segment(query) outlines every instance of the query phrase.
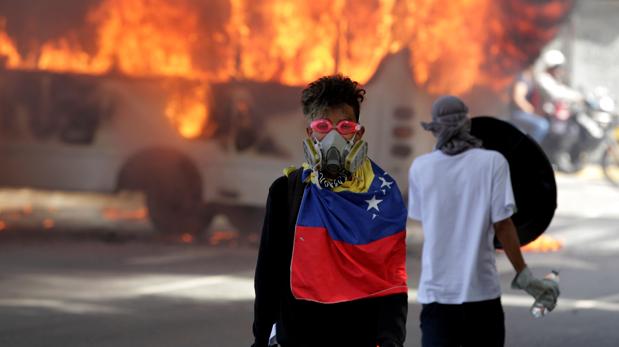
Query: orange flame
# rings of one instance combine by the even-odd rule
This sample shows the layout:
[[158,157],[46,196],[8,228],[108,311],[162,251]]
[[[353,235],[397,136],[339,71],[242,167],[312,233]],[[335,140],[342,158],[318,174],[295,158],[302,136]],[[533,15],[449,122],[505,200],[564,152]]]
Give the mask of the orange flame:
[[88,22],[97,28],[97,51],[92,54],[87,53],[76,41],[65,38],[43,44],[36,68],[50,71],[101,74],[116,70],[129,76],[181,76],[195,78],[200,78],[202,74],[192,68],[192,48],[197,36],[197,16],[180,1],[171,2],[163,0],[105,0],[88,14]]
[[0,58],[5,56],[7,60],[6,64],[8,68],[14,68],[18,67],[21,63],[21,58],[12,41],[5,31],[5,26],[6,22],[4,18],[0,17]]
[[[354,2],[346,0],[222,0],[218,2],[187,0],[103,0],[88,12],[86,23],[96,34],[94,48],[77,39],[78,27],[63,37],[44,43],[27,56],[35,55],[34,66],[22,60],[11,40],[3,31],[4,21],[0,20],[0,54],[8,57],[7,67],[93,74],[119,73],[131,76],[171,76],[204,81],[208,83],[235,80],[273,81],[289,85],[302,85],[323,75],[341,72],[363,83],[370,79],[385,56],[405,49],[409,51],[412,76],[416,83],[431,93],[463,93],[475,86],[484,86],[499,90],[504,87],[514,73],[526,63],[556,32],[559,24],[572,7],[573,0],[549,0],[543,3],[532,0],[507,0],[503,1],[479,0],[385,0]],[[208,120],[207,104],[189,106],[186,101],[169,101],[167,114],[184,136],[197,137]],[[205,100],[206,91],[194,91],[185,98]]]
[[79,48],[76,48],[71,45],[67,39],[63,38],[56,42],[48,42],[42,46],[40,55],[37,64],[37,68],[43,70],[61,72],[68,72],[92,74],[100,74],[104,72],[93,68],[90,56]]
[[42,223],[43,228],[47,230],[54,228],[55,224],[55,221],[52,219],[46,218],[48,219],[44,219]]
[[411,53],[411,64],[416,82],[434,92],[462,92],[492,76],[484,73],[498,55],[517,53],[507,36],[513,31],[525,35],[533,33],[548,40],[557,30],[543,30],[533,19],[540,17],[552,23],[558,22],[570,8],[571,0],[551,0],[544,4],[531,1],[452,0],[448,1],[422,0],[386,0],[353,3],[343,0],[318,0],[310,2],[302,0],[229,0],[216,8],[212,5],[202,5],[205,10],[218,10],[222,19],[209,21],[199,17],[196,2],[187,0],[104,0],[87,15],[87,23],[97,29],[96,51],[89,53],[74,39],[62,38],[42,45],[37,67],[42,69],[100,74],[115,70],[131,76],[178,76],[223,81],[238,78],[260,81],[276,81],[291,85],[301,85],[323,75],[338,72],[350,75],[362,82],[368,82],[384,55],[408,48]]
[[192,48],[197,40],[197,14],[187,6],[186,1],[144,0],[106,0],[97,8],[89,14],[90,21],[98,27],[98,51],[93,61],[94,66],[108,69],[115,67],[124,74],[135,76],[157,75],[172,76],[182,76],[196,78],[201,77],[199,72],[194,70],[192,66]]
[[461,93],[469,89],[480,79],[486,54],[484,46],[488,39],[488,33],[485,21],[478,19],[487,18],[493,1],[487,0],[472,1],[464,0],[450,1],[448,7],[442,2],[423,0],[408,8],[408,13],[415,22],[409,29],[414,29],[409,46],[411,53],[411,63],[417,83],[426,87],[432,93]]
[[24,215],[28,215],[32,214],[33,210],[33,206],[30,204],[28,204],[22,207],[22,214]]
[[105,208],[102,212],[103,217],[108,220],[114,221],[121,220],[145,220],[148,215],[148,211],[145,207],[134,210],[121,210],[123,209],[108,207],[110,208]]
[[219,245],[226,243],[231,245],[235,245],[238,241],[240,235],[238,231],[228,230],[216,230],[218,231],[213,231],[209,239],[209,244],[214,246]]
[[182,243],[186,243],[189,244],[194,242],[194,237],[192,234],[188,233],[183,233],[180,239]]
[[563,248],[564,242],[560,240],[555,239],[550,236],[546,235],[542,235],[532,242],[521,248],[522,252],[555,252],[560,250]]
[[209,113],[208,101],[209,89],[207,85],[200,85],[188,90],[183,90],[176,88],[169,93],[165,111],[166,116],[184,137],[189,138],[195,138],[203,134],[204,125],[208,123]]
[[[241,59],[238,72],[243,78],[261,81],[277,81],[291,85],[301,85],[326,74],[340,72],[353,76],[357,80],[364,82],[368,81],[375,71],[380,61],[389,51],[391,44],[391,36],[390,31],[394,1],[383,1],[368,3],[361,3],[350,6],[343,0],[298,1],[280,0],[264,1],[258,6],[249,6],[250,1],[234,0],[230,35],[237,43]],[[253,21],[248,18],[259,19]]]

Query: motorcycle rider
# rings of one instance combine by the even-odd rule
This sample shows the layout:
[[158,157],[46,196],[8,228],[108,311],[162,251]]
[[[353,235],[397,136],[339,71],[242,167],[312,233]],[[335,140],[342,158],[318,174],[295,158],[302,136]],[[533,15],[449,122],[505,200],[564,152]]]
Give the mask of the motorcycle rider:
[[529,66],[518,76],[513,86],[511,93],[511,100],[510,105],[512,121],[517,127],[527,133],[537,142],[541,144],[549,130],[549,121],[544,117],[536,113],[536,104],[539,104],[539,93],[536,88],[533,73],[533,67]]
[[583,100],[582,94],[566,85],[564,81],[565,75],[565,62],[566,60],[564,54],[558,50],[548,50],[542,57],[542,61],[544,70],[537,76],[537,83],[542,93],[542,97],[547,101],[553,101],[560,100],[568,102],[579,102]]
[[568,121],[571,115],[574,105],[582,103],[583,99],[583,95],[579,92],[571,88],[564,82],[565,74],[565,64],[566,60],[564,54],[558,50],[549,50],[543,54],[542,59],[543,71],[536,76],[536,82],[539,88],[543,102],[543,112],[548,115],[550,120],[550,129],[548,139],[544,144],[543,148],[560,171],[571,172],[573,168],[573,161],[577,158],[572,158],[571,154],[573,150],[578,144],[578,136],[579,130],[577,126]]

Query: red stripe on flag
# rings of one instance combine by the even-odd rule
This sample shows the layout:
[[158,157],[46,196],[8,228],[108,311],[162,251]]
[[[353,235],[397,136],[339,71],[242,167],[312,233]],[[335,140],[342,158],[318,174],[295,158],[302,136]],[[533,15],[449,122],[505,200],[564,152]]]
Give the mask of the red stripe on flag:
[[326,303],[334,303],[407,292],[406,255],[405,231],[399,232],[393,235],[362,245],[354,245],[332,240],[325,228],[297,226],[291,268],[291,289],[295,298]]

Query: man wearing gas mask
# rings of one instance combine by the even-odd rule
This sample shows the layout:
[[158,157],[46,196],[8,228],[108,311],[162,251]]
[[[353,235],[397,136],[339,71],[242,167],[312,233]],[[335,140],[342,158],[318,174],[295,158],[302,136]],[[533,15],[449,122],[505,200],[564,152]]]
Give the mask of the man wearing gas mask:
[[309,84],[302,92],[303,112],[307,121],[306,137],[303,144],[306,161],[301,169],[289,169],[270,186],[255,276],[254,347],[277,345],[287,347],[323,346],[388,347],[404,346],[407,306],[405,225],[407,211],[394,179],[367,157],[367,145],[362,139],[365,130],[359,123],[360,106],[366,92],[348,77],[336,75],[323,77]]

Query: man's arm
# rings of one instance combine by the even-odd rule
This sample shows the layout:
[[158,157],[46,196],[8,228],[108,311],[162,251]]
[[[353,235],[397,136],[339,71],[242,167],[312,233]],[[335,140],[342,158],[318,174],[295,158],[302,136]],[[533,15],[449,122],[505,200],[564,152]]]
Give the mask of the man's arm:
[[396,294],[387,296],[381,298],[382,302],[380,307],[378,333],[377,338],[378,346],[383,347],[402,347],[406,336],[406,322],[408,310],[408,294]]
[[523,258],[520,248],[520,244],[515,226],[511,218],[507,218],[494,224],[495,235],[500,242],[510,262],[518,274],[527,266]]
[[524,111],[530,113],[534,113],[535,109],[533,105],[526,99],[528,89],[527,84],[519,80],[515,85],[513,90],[512,97],[517,106],[519,107]]
[[534,277],[524,261],[522,254],[520,250],[520,245],[516,230],[511,218],[507,218],[494,224],[495,233],[499,241],[500,241],[507,256],[517,273],[511,285],[513,289],[520,289],[524,290],[551,311],[555,308],[560,291],[557,283],[546,279],[541,280]]
[[537,83],[543,91],[547,94],[553,99],[565,100],[573,102],[577,102],[582,100],[582,95],[577,91],[572,89],[565,85],[560,83],[549,74],[545,72],[537,75]]
[[278,252],[282,252],[281,244],[276,236],[276,231],[281,224],[277,218],[282,216],[281,211],[284,211],[286,206],[282,206],[285,201],[286,194],[283,190],[287,188],[287,179],[283,177],[274,182],[271,186],[267,200],[265,216],[255,272],[254,285],[255,292],[254,313],[253,332],[255,339],[253,347],[267,347],[272,327],[275,322],[279,306],[279,295],[277,275],[277,256]]

